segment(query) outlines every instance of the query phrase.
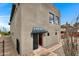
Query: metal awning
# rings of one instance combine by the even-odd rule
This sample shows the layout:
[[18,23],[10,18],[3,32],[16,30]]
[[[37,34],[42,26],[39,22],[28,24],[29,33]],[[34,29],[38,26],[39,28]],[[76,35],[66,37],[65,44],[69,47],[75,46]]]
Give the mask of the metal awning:
[[32,29],[32,33],[44,33],[49,32],[47,31],[42,27],[33,27]]

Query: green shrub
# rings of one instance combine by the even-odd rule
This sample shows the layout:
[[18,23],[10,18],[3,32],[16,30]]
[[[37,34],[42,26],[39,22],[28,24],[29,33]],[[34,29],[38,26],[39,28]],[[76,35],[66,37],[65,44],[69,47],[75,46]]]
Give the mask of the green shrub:
[[10,35],[10,32],[0,32],[1,35]]

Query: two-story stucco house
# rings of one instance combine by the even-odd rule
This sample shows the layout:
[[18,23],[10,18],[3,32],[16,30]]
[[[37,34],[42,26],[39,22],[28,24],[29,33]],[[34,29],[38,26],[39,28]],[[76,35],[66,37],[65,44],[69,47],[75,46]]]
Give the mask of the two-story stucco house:
[[51,5],[53,4],[42,4],[40,3],[36,4],[38,3],[33,4],[35,3],[30,3],[24,4],[20,3],[22,4],[13,4],[12,9],[12,11],[10,19],[10,30],[12,39],[19,54],[23,55],[28,53],[29,52],[30,52],[36,49],[40,46],[47,48],[48,48],[56,44],[61,41],[60,38],[60,14],[58,10],[53,6]]

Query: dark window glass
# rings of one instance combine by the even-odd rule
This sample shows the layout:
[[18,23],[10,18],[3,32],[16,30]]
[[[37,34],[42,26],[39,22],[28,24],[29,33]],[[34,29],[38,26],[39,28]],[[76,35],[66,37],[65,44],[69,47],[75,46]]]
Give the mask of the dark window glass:
[[47,33],[47,37],[48,36],[51,34]]
[[55,32],[55,35],[57,35],[57,32]]
[[20,4],[21,3],[18,3],[18,7]]
[[19,55],[20,53],[20,43],[18,39],[16,39],[16,48]]

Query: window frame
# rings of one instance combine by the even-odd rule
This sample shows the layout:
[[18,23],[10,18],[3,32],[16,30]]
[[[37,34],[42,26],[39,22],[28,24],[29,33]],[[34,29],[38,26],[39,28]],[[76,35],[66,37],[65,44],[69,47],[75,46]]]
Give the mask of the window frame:
[[52,12],[49,12],[50,16],[49,17],[49,23],[55,24],[54,15]]
[[57,17],[56,15],[58,24],[60,24],[60,21],[58,15]]

